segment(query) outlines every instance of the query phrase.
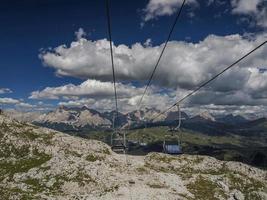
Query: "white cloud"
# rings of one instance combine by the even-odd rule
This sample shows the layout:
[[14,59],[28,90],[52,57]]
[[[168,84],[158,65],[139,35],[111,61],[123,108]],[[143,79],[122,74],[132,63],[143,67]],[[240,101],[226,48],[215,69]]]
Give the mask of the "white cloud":
[[22,99],[6,98],[6,97],[4,98],[0,98],[0,106],[3,106],[6,110],[6,108],[10,108],[10,107],[14,108],[18,110],[31,111],[35,111],[48,110],[52,108],[54,106],[47,104],[43,104],[45,103],[39,104],[39,103],[35,105],[28,102],[26,102]]
[[152,40],[149,38],[145,41],[144,46],[147,47],[152,46]]
[[[63,101],[59,102],[59,105],[61,105],[73,107],[78,107],[87,106],[90,108],[95,109],[101,111],[110,111],[115,109],[114,98],[104,98],[96,100],[97,99],[91,98],[80,98],[82,99],[67,101]],[[170,97],[168,94],[151,94],[151,95],[144,97],[144,100],[141,108],[145,107],[156,108],[162,110],[174,102],[175,99]],[[128,97],[118,99],[118,107],[120,112],[122,112],[126,113],[130,111],[139,109],[139,107],[137,107],[137,103],[139,102],[141,95],[136,96]]]
[[12,93],[12,90],[8,88],[0,88],[0,94]]
[[262,27],[267,28],[267,11],[266,0],[231,0],[232,9],[232,13],[237,15],[250,16],[250,19],[246,19],[249,20],[256,23],[256,25]]
[[31,109],[36,107],[38,106],[34,105],[28,103],[22,102],[20,102],[16,104],[16,107],[27,109]]
[[79,28],[78,31],[75,32],[76,39],[79,40],[85,37],[87,34],[84,30],[83,28]]
[[[236,34],[234,35],[222,36],[210,35],[203,40],[196,43],[177,41],[170,41],[165,53],[163,56],[152,83],[152,88],[149,89],[149,94],[144,97],[144,106],[164,109],[198,86],[202,82],[207,80],[245,54],[267,39],[267,34],[254,35],[252,34],[247,34],[243,36]],[[35,99],[60,99],[60,105],[78,106],[87,105],[98,110],[109,109],[114,109],[114,94],[112,81],[112,74],[110,61],[109,42],[105,39],[91,41],[83,38],[78,41],[72,42],[69,47],[62,45],[56,48],[52,51],[43,52],[40,57],[45,65],[54,68],[59,76],[70,76],[88,79],[79,85],[70,84],[57,87],[48,87],[40,91],[33,91],[30,98]],[[227,107],[231,106],[235,106],[238,113],[238,106],[267,106],[266,102],[267,92],[267,72],[260,73],[258,67],[267,66],[267,60],[264,58],[267,53],[267,45],[255,52],[201,91],[197,94],[189,99],[184,105],[185,107],[210,105]],[[146,45],[140,43],[136,43],[131,46],[127,46],[122,44],[114,47],[115,72],[118,80],[117,84],[120,110],[127,111],[136,109],[136,105],[139,101],[144,88],[143,84],[136,86],[128,83],[133,81],[146,82],[153,68],[162,48],[163,44],[158,46]]]
[[[154,19],[161,16],[169,16],[173,14],[179,9],[182,4],[183,0],[150,0],[147,5],[145,9],[143,9],[144,14],[143,19],[144,22]],[[196,0],[188,0],[187,3],[194,7],[194,6],[198,6],[198,4]]]
[[[75,85],[71,84],[65,85],[58,87],[48,87],[41,91],[36,91],[32,92],[30,98],[33,99],[58,99],[62,97],[65,99],[75,99],[76,97],[80,97],[84,96],[89,97],[94,97],[95,99],[100,98],[109,98],[113,96],[114,94],[113,83],[109,82],[103,82],[101,81],[88,79],[88,80],[84,82],[79,85]],[[117,89],[117,93],[120,98],[126,97],[131,95],[135,95],[142,92],[141,88],[137,88],[134,86],[129,84],[127,85],[121,83],[117,83],[116,85]]]
[[90,106],[96,102],[94,99],[87,99],[83,98],[81,99],[73,100],[69,101],[65,102],[67,101],[59,102],[58,105],[61,106],[76,107],[88,106],[88,108],[90,104]]
[[[30,97],[32,99],[57,99],[61,100],[58,105],[73,106],[87,106],[99,110],[107,109],[111,110],[114,109],[114,96],[113,83],[109,82],[104,82],[93,80],[88,80],[78,85],[73,85],[71,84],[58,87],[52,87],[46,88],[41,91],[33,91]],[[117,90],[119,109],[125,112],[131,110],[138,109],[137,105],[139,102],[145,87],[136,87],[130,84],[117,83]],[[153,86],[152,87],[148,95],[146,95],[143,100],[143,106],[151,107],[155,107],[159,109],[163,109],[175,101],[176,92],[172,90],[163,93],[157,88]],[[186,91],[180,91],[176,94],[184,95]]]
[[255,117],[266,117],[267,106],[256,106],[244,105],[240,106],[232,105],[219,105],[209,104],[207,105],[202,105],[186,107],[182,107],[182,110],[189,114],[191,116],[207,111],[210,113],[214,115],[224,115],[228,114],[241,115],[246,117],[255,119]]
[[[237,34],[236,35],[222,36],[211,35],[207,37],[202,41],[196,43],[173,41],[170,42],[160,63],[154,78],[154,83],[163,86],[178,88],[190,89],[195,87],[234,61],[239,58],[262,42],[266,40],[267,34],[256,36],[244,37]],[[62,46],[56,47],[53,52],[49,51],[40,55],[45,65],[49,66],[55,69],[57,74],[63,76],[67,76],[108,81],[112,80],[111,74],[112,74],[110,61],[109,42],[105,39],[94,41],[83,39],[71,43],[70,47]],[[154,66],[162,48],[163,44],[159,46],[144,46],[140,43],[136,43],[129,47],[125,45],[114,46],[114,52],[115,72],[119,81],[146,81],[148,78]],[[244,85],[248,78],[250,72],[248,68],[255,68],[259,66],[267,66],[267,62],[264,58],[267,52],[267,47],[263,47],[256,52],[236,67],[236,73],[226,73],[224,76],[224,81],[221,81],[222,86],[227,85],[228,90],[233,89],[239,89],[238,84],[240,86]],[[240,80],[237,85],[232,84],[232,78]]]
[[20,103],[20,101],[16,99],[10,98],[0,98],[0,105],[3,104],[16,104]]
[[253,13],[257,12],[258,8],[257,7],[260,2],[262,2],[262,0],[232,0],[231,3],[233,7],[233,8],[232,12],[235,13],[240,13],[244,14]]

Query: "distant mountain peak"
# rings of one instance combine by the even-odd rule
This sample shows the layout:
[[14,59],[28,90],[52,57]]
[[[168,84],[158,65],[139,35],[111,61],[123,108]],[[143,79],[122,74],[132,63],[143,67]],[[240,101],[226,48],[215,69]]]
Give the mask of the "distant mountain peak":
[[81,110],[90,110],[90,108],[86,105],[85,105],[81,107]]
[[60,105],[57,109],[56,107],[56,110],[61,111],[68,111],[70,109],[68,107],[64,105]]
[[201,120],[205,119],[203,120],[213,121],[213,122],[217,120],[213,117],[215,116],[213,116],[207,111],[205,111],[199,114],[192,118],[195,119],[203,119]]
[[240,115],[235,115],[231,113],[232,114],[228,114],[224,116],[217,118],[217,122],[218,121],[230,124],[239,124],[244,123],[248,121],[248,119]]

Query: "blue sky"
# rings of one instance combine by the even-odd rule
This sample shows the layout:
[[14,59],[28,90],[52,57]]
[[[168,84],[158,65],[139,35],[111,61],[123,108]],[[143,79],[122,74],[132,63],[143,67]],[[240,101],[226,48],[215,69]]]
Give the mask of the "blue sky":
[[[105,10],[105,0],[99,0],[91,1],[79,0],[36,0],[14,1],[10,0],[1,2],[0,13],[0,21],[2,29],[0,33],[0,53],[1,57],[0,64],[1,71],[0,76],[0,89],[7,88],[13,92],[2,92],[0,98],[10,98],[38,107],[51,109],[50,105],[55,106],[62,105],[66,102],[80,101],[86,99],[100,100],[97,91],[95,95],[62,95],[55,98],[47,98],[43,96],[39,98],[29,98],[34,91],[42,91],[48,87],[54,88],[70,84],[78,86],[88,79],[103,82],[111,82],[110,77],[93,74],[88,74],[84,77],[71,74],[65,75],[57,73],[62,64],[55,63],[40,57],[40,53],[47,54],[50,50],[65,44],[68,50],[71,43],[79,40],[75,34],[79,29],[85,34],[82,39],[89,41],[98,41],[107,38],[107,34]],[[191,0],[183,11],[171,39],[175,42],[183,42],[187,45],[199,43],[212,35],[223,38],[227,36],[236,34],[242,37],[249,34],[253,35],[254,45],[266,38],[266,26],[261,18],[255,17],[255,13],[261,11],[263,17],[266,17],[266,1],[258,0],[255,8],[244,0],[231,0],[227,1],[215,0],[207,1]],[[158,48],[165,40],[174,19],[175,12],[182,1],[176,0],[161,0],[161,5],[153,4],[153,0],[137,0],[133,1],[117,0],[111,0],[112,35],[115,48],[122,44],[130,48],[135,42],[143,45],[147,40],[152,41],[147,48]],[[179,88],[185,93],[196,85],[191,85],[177,81],[165,83],[158,82],[155,76],[155,84],[152,88],[152,93],[161,97],[165,95],[172,98]],[[130,90],[141,90],[146,76],[149,77],[149,70],[145,70],[146,75],[139,79],[138,75],[128,76],[132,72],[128,68],[127,78],[119,75],[119,82]],[[8,103],[7,99],[0,101],[1,107],[8,108],[19,108],[16,103]],[[124,110],[130,109],[135,100],[129,99],[121,99],[126,104]],[[249,103],[249,106],[263,106],[263,103]],[[211,100],[204,105],[218,104]],[[155,12],[151,10],[154,6],[159,6]],[[174,10],[162,12],[166,7]],[[226,104],[230,106],[236,106],[235,102]],[[266,67],[265,62],[261,61],[261,66]],[[166,105],[175,99],[165,101]],[[238,40],[250,41],[240,37]],[[145,19],[149,14],[153,17]],[[36,106],[38,102],[44,106]],[[80,66],[75,66],[79,70]],[[85,67],[90,68],[90,64]],[[211,70],[211,75],[215,72]]]

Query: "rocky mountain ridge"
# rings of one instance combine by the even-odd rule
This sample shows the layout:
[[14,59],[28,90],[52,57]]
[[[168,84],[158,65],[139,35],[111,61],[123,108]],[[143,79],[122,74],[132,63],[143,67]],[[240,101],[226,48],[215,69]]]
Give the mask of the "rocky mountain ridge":
[[[112,127],[115,114],[115,111],[101,113],[93,109],[91,109],[85,106],[80,108],[78,107],[73,107],[69,108],[65,106],[61,106],[56,109],[47,113],[29,112],[21,112],[13,110],[8,110],[4,111],[7,115],[15,119],[23,122],[27,122],[34,123],[39,125],[46,124],[49,128],[49,125],[58,124],[69,126],[75,128],[73,129],[78,129],[82,127],[92,128],[93,127]],[[125,126],[131,124],[140,124],[144,122],[151,122],[150,120],[154,117],[158,115],[161,111],[156,109],[150,108],[145,108],[142,110],[137,110],[124,114],[119,112],[119,117],[115,123],[120,126]],[[237,123],[238,124],[248,122],[249,120],[242,116],[238,115],[233,115],[231,114],[223,116],[216,117],[206,111],[197,115],[190,117],[184,112],[181,112],[181,116],[183,120],[205,121],[218,122],[222,123],[231,124]],[[156,123],[178,121],[178,111],[171,111],[166,114],[162,115],[157,119]]]
[[218,199],[222,200],[263,199],[267,199],[267,172],[238,162],[223,162],[207,156],[188,155],[172,156],[159,153],[151,153],[146,156],[138,156],[120,155],[111,151],[110,147],[99,141],[84,139],[67,135],[50,129],[37,127],[30,124],[18,122],[8,117],[0,115],[0,196],[4,199],[84,199],[88,200],[99,199],[107,199],[111,200],[130,199],[136,200],[165,199],[171,200],[182,199],[214,200]]

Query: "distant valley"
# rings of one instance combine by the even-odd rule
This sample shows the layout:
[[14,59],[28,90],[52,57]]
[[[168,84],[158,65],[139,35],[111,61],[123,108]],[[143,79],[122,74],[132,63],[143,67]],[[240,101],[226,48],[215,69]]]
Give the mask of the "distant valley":
[[[228,114],[226,115],[214,116],[207,112],[201,113],[194,116],[190,116],[182,111],[182,123],[181,128],[183,149],[185,153],[194,154],[200,154],[212,156],[222,160],[232,160],[239,161],[260,167],[267,167],[267,118],[249,119],[245,116]],[[110,143],[110,138],[113,128],[113,120],[114,112],[104,112],[102,113],[87,107],[76,107],[70,108],[62,106],[54,110],[47,113],[21,112],[8,110],[3,112],[8,116],[22,122],[29,122],[36,125],[46,127],[84,138],[100,140],[108,144]],[[127,138],[129,142],[129,153],[143,155],[154,151],[161,152],[164,138],[168,133],[168,128],[177,126],[178,120],[178,112],[170,112],[162,116],[155,122],[151,122],[152,117],[160,113],[160,110],[144,108],[144,110],[131,112],[124,114],[119,112],[119,120],[115,121],[115,125],[123,129],[129,129],[127,133]]]

